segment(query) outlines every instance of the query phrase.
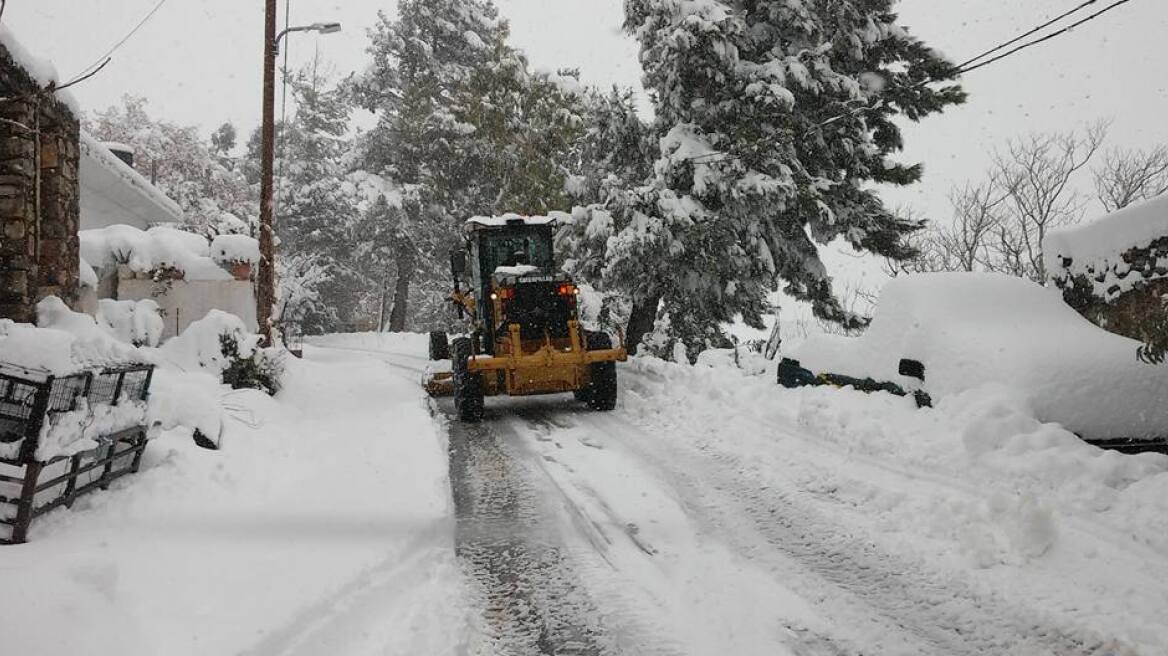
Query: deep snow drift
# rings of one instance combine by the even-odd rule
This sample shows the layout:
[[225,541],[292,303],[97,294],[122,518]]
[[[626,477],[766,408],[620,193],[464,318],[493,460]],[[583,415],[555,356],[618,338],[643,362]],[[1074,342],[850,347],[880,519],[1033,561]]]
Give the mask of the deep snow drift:
[[809,369],[912,384],[897,373],[900,358],[920,359],[926,367],[925,389],[937,400],[993,383],[1009,387],[1020,404],[1029,406],[1038,420],[1059,423],[1072,431],[1093,438],[1147,437],[1168,436],[1168,367],[1149,365],[1137,360],[1138,342],[1105,331],[1091,324],[1064,303],[1057,289],[1044,288],[1026,280],[998,274],[949,273],[908,276],[889,282],[880,296],[872,325],[858,338],[825,335],[813,337],[790,354]]

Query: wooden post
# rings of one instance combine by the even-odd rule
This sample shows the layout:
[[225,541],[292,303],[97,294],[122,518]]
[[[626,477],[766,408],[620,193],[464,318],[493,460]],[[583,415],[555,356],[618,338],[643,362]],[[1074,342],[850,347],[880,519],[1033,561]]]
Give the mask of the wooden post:
[[72,507],[76,497],[76,492],[78,472],[80,468],[82,458],[80,453],[70,458],[69,472],[70,476],[66,484],[64,495],[67,507]]
[[264,72],[261,141],[261,169],[260,230],[259,238],[260,252],[259,270],[257,277],[257,320],[259,328],[268,346],[272,346],[272,312],[275,300],[273,203],[274,185],[274,120],[276,41],[276,22],[277,0],[266,0],[266,16],[264,46]]
[[26,541],[27,535],[35,509],[36,490],[42,466],[39,462],[32,461],[26,464],[21,494],[17,506],[18,510],[14,521],[10,541],[14,544],[21,544]]

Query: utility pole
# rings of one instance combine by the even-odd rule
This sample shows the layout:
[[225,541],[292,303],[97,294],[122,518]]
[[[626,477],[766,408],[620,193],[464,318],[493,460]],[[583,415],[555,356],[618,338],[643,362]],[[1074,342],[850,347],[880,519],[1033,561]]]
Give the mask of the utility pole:
[[259,238],[260,258],[257,285],[257,320],[260,332],[268,346],[274,346],[272,316],[275,299],[275,264],[273,216],[274,212],[274,154],[275,72],[277,52],[277,0],[266,0],[266,13],[264,47],[264,71],[261,140],[261,169],[260,230]]

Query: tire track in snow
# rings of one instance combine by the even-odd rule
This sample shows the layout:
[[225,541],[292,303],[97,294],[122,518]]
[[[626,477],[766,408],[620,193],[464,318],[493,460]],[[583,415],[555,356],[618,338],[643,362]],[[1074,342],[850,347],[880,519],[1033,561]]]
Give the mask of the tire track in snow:
[[[695,518],[750,558],[769,560],[779,569],[788,569],[791,561],[805,570],[802,582],[792,578],[793,589],[832,604],[831,594],[861,603],[924,648],[922,655],[1113,656],[1137,654],[1132,649],[1084,631],[1052,627],[1022,608],[1012,607],[995,598],[979,595],[958,581],[943,579],[920,569],[906,558],[884,553],[797,499],[796,495],[749,481],[745,469],[649,432],[613,415],[583,423],[603,433],[624,435],[627,447],[669,479]],[[769,549],[761,548],[753,536],[741,535],[740,523],[727,518],[743,519]]]
[[456,517],[456,551],[483,610],[481,644],[477,645],[478,653],[506,656],[550,655],[577,656],[603,656],[617,653],[606,638],[599,613],[577,582],[560,537],[552,527],[538,487],[533,484],[533,473],[507,436],[490,424],[469,425],[454,421],[450,422],[450,467]]

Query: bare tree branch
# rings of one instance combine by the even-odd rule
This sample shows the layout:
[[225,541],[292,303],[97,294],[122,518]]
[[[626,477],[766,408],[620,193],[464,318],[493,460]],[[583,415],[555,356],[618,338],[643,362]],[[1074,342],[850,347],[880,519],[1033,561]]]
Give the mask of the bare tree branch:
[[1097,197],[1106,211],[1112,212],[1142,200],[1148,199],[1168,192],[1168,146],[1162,145],[1150,150],[1122,149],[1112,149],[1107,152],[1102,164],[1095,172],[1095,184]]
[[1042,249],[1043,240],[1051,230],[1060,226],[1077,223],[1081,220],[1088,199],[1071,185],[1079,173],[1085,169],[1102,147],[1107,135],[1110,123],[1102,121],[1089,125],[1081,132],[1034,134],[1010,142],[1004,151],[996,154],[994,160],[994,178],[1005,194],[1006,202],[1004,206],[1008,228],[997,230],[997,245],[1005,261],[1004,268],[1014,273],[1021,272],[1037,282],[1045,282],[1046,270]]

